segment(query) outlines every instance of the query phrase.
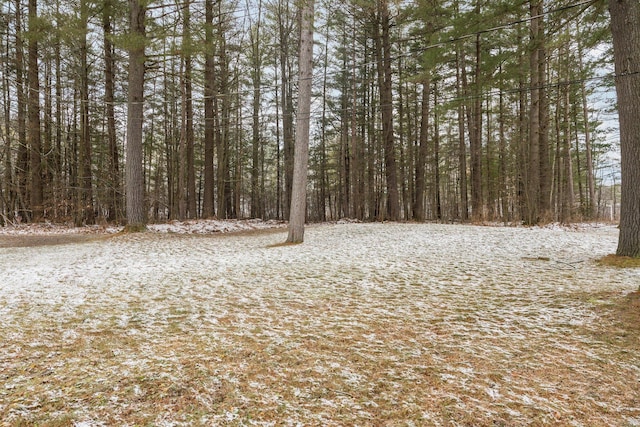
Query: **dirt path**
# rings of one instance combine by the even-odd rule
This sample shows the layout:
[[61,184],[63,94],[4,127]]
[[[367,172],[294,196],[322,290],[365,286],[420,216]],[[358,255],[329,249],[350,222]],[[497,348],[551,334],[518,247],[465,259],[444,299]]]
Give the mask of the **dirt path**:
[[97,241],[109,238],[111,235],[101,234],[69,234],[53,234],[31,235],[14,235],[0,234],[0,248],[49,246],[56,245],[78,244]]

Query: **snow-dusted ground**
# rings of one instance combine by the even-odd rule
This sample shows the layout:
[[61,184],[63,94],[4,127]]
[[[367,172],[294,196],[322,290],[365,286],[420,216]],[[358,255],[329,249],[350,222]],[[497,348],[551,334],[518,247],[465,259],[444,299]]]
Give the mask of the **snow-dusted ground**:
[[600,267],[593,260],[615,251],[618,230],[611,226],[519,228],[423,224],[333,224],[308,227],[303,246],[271,246],[285,240],[284,232],[248,234],[185,234],[181,231],[109,236],[95,241],[46,246],[0,247],[0,424],[29,423],[90,426],[113,425],[579,425],[587,426],[640,425],[640,353],[628,351],[624,332],[612,337],[601,308],[639,287],[640,270]]
[[[148,224],[149,231],[159,233],[196,234],[224,233],[281,228],[287,225],[283,222],[274,220],[263,221],[257,218],[247,220],[199,220],[171,221],[166,223]],[[0,236],[31,236],[93,234],[113,234],[123,231],[124,227],[120,226],[104,226],[100,225],[77,227],[48,223],[38,223],[34,224],[22,224],[0,228]]]

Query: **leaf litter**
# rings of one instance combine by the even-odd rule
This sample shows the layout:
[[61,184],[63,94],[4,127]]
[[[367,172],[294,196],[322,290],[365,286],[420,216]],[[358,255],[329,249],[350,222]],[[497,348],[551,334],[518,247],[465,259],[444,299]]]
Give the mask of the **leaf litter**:
[[285,238],[283,232],[219,235],[215,230],[194,222],[195,232],[184,226],[131,235],[111,234],[108,238],[48,246],[0,247],[0,425],[156,425],[163,426],[206,425],[250,426],[391,425],[475,426],[562,425],[583,426],[640,425],[640,335],[632,309],[617,310],[640,284],[640,270],[602,267],[595,260],[615,250],[617,230],[611,226],[529,228],[427,224],[327,224],[308,227],[303,246],[275,246]]

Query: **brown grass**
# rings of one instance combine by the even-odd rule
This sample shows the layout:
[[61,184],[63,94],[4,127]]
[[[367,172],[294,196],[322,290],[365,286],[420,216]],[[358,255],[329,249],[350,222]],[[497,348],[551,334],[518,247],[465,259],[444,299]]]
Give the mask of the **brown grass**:
[[621,268],[640,268],[640,258],[636,258],[624,256],[619,256],[614,254],[610,254],[603,257],[598,260],[598,263],[605,266],[609,266]]
[[277,248],[294,246],[299,245],[302,243],[300,242],[291,242],[286,241],[282,242],[273,244],[267,245],[267,248]]
[[72,244],[93,242],[112,237],[112,235],[102,234],[51,234],[49,235],[0,235],[0,248],[12,248],[27,247],[48,246]]
[[[570,420],[580,420],[594,426],[603,426],[619,416],[617,407],[640,408],[640,386],[630,376],[640,349],[640,298],[638,293],[594,306],[604,321],[597,328],[576,328],[570,336],[533,336],[519,343],[507,337],[475,337],[453,331],[449,324],[420,325],[412,317],[364,317],[355,304],[334,299],[290,306],[306,322],[296,323],[276,302],[269,307],[270,318],[242,320],[241,310],[219,320],[219,328],[198,329],[173,306],[161,332],[132,334],[117,324],[117,313],[107,307],[93,316],[113,319],[97,330],[88,330],[82,317],[68,319],[64,326],[55,322],[23,323],[16,330],[2,329],[0,336],[5,344],[10,334],[20,331],[20,340],[11,342],[16,351],[11,359],[3,359],[0,419],[8,420],[1,425],[69,425],[87,419],[112,425],[157,425],[163,417],[191,425],[242,425],[254,419],[279,424],[284,420],[297,420],[309,425],[395,425],[412,421],[419,425],[513,426],[522,425],[570,425]],[[275,344],[268,337],[275,331],[288,331],[288,341]],[[338,318],[360,322],[358,326],[345,326]],[[625,409],[625,414],[640,415],[640,409]],[[70,340],[63,331],[78,331]],[[472,304],[467,314],[473,316],[476,309]],[[434,337],[424,341],[426,330]],[[473,317],[464,320],[473,328]],[[556,348],[556,340],[568,346]],[[145,313],[145,307],[130,308]]]
[[615,342],[622,345],[620,351],[640,353],[640,291],[634,291],[622,297],[606,296],[603,299],[611,303],[601,305],[598,311],[602,318],[607,320],[601,325],[603,326],[599,333],[601,339]]
[[[81,300],[0,299],[0,426],[6,426],[139,425],[239,426],[243,425],[368,426],[418,425],[423,426],[631,426],[640,421],[640,293],[625,294],[615,288],[599,292],[575,290],[577,280],[602,281],[591,272],[611,270],[610,280],[622,280],[623,272],[582,263],[570,268],[560,263],[538,262],[558,259],[558,253],[541,256],[519,253],[499,258],[506,264],[498,266],[478,260],[465,266],[466,258],[436,257],[433,242],[413,259],[417,246],[399,254],[385,247],[373,264],[338,262],[331,244],[329,255],[314,257],[322,243],[264,248],[278,236],[265,234],[213,239],[146,234],[121,236],[85,248],[90,255],[127,253],[120,263],[151,250],[159,258],[166,249],[180,262],[190,262],[178,273],[151,276],[143,284],[125,283],[112,290],[73,275],[59,286],[61,292],[80,288],[88,290]],[[242,270],[227,257],[218,262],[214,255],[226,250],[243,260],[251,250],[265,256],[263,265],[254,257],[250,269]],[[309,258],[306,270],[298,271],[284,262],[302,251],[297,265]],[[339,250],[366,260],[374,257],[348,248]],[[403,242],[416,233],[399,236]],[[80,258],[85,271],[88,258]],[[197,250],[207,254],[197,259]]]

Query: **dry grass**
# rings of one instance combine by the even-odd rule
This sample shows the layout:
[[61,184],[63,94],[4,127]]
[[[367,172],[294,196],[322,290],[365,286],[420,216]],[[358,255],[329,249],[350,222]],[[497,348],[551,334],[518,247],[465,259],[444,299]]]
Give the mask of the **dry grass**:
[[[126,235],[75,246],[78,265],[44,279],[0,296],[0,425],[215,425],[508,426],[541,425],[640,426],[640,298],[628,291],[635,277],[588,262],[575,265],[557,262],[565,249],[523,251],[499,248],[514,231],[494,237],[486,227],[447,228],[410,225],[364,226],[314,227],[305,245],[265,248],[283,237],[277,234],[215,238],[145,235]],[[471,248],[464,232],[483,239],[487,247]],[[31,252],[15,255],[48,257],[52,254],[28,248]],[[136,275],[131,266],[137,266],[144,274]],[[522,241],[531,241],[530,230]],[[497,257],[483,260],[488,252]],[[109,270],[108,262],[121,271]]]
[[608,266],[623,268],[640,268],[640,258],[635,258],[610,254],[603,257],[598,260],[601,265]]

